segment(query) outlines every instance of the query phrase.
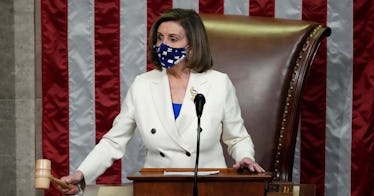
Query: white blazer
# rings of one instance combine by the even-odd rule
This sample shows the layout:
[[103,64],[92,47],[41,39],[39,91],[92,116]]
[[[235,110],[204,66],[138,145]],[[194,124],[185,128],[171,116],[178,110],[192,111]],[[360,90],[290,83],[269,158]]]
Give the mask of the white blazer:
[[228,151],[235,160],[240,161],[243,157],[248,157],[254,160],[254,150],[253,143],[244,125],[234,87],[226,74],[212,70],[202,73],[191,73],[179,117],[175,120],[172,106],[170,89],[166,71],[153,70],[137,76],[128,93],[121,107],[121,111],[115,119],[111,129],[94,148],[78,168],[83,173],[87,183],[92,182],[110,166],[114,160],[122,158],[128,142],[134,134],[135,128],[139,131],[144,144],[147,149],[144,167],[163,168],[171,167],[178,168],[194,168],[196,159],[197,129],[197,118],[193,99],[197,92],[204,95],[206,100],[201,119],[201,123],[199,167],[212,168],[218,168],[227,167],[220,142],[221,137],[228,146]]

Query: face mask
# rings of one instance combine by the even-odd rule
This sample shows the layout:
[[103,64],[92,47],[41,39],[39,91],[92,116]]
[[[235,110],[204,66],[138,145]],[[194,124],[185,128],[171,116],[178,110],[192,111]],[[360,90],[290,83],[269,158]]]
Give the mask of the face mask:
[[158,56],[161,66],[165,68],[169,68],[177,64],[183,60],[186,56],[186,52],[185,48],[173,48],[165,44],[161,43],[160,46],[156,46],[156,44],[154,47]]

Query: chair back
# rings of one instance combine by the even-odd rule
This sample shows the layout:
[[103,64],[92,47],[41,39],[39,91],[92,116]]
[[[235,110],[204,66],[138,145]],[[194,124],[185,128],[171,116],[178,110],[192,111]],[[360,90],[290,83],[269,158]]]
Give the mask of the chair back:
[[[273,181],[292,181],[292,173],[296,140],[299,122],[299,108],[306,77],[318,48],[323,38],[330,35],[330,29],[314,22],[270,18],[266,17],[202,14],[202,18],[207,31],[214,62],[215,69],[227,73],[236,88],[236,93],[238,97],[246,127],[254,142],[256,154],[255,159],[268,171],[273,172]],[[229,157],[226,150],[225,154],[229,167],[234,163]]]

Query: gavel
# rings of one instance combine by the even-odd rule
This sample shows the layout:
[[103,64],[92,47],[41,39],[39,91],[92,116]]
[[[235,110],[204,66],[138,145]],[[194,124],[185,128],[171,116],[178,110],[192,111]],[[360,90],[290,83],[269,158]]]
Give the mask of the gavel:
[[71,189],[76,187],[76,185],[70,184],[67,183],[61,180],[56,178],[51,175],[51,161],[47,159],[39,159],[36,161],[35,170],[35,180],[34,185],[36,189],[48,189],[50,185],[50,182],[61,186],[62,188],[67,189]]

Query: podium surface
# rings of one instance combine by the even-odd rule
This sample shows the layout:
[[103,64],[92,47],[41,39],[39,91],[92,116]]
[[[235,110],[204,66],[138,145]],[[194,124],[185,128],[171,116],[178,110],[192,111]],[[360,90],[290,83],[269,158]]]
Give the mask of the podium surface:
[[[251,173],[246,171],[242,171],[231,168],[199,168],[199,171],[205,172],[208,171],[218,171],[218,174],[204,175],[198,175],[197,180],[198,194],[199,196],[212,195],[228,195],[232,196],[239,195],[264,196],[266,191],[267,186],[272,177],[270,173],[261,174]],[[186,195],[190,196],[193,195],[194,176],[189,174],[193,172],[193,168],[143,168],[141,171],[128,177],[128,179],[133,180],[133,192],[134,196],[151,195],[157,196],[158,195],[166,196],[171,195]],[[178,172],[179,174],[164,175],[165,172]]]

